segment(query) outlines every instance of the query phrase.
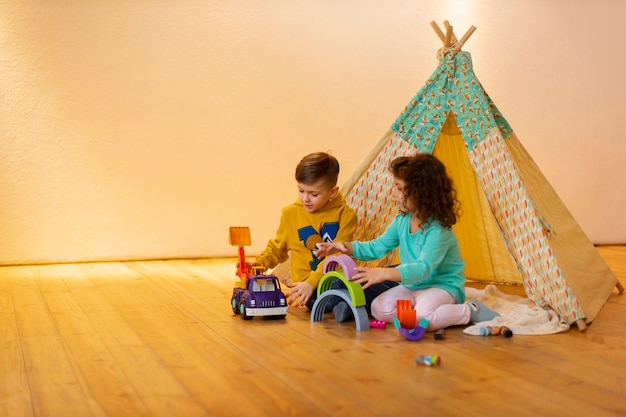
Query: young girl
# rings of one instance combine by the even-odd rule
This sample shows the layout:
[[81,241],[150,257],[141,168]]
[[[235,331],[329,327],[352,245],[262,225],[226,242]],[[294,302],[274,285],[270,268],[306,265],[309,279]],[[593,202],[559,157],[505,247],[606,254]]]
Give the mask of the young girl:
[[458,221],[460,207],[456,197],[456,192],[443,164],[431,154],[419,154],[414,156],[397,158],[390,163],[390,170],[394,177],[392,197],[399,207],[400,212],[382,235],[373,240],[365,242],[344,242],[322,243],[317,253],[318,258],[341,252],[363,261],[380,258],[399,246],[400,265],[392,268],[377,268],[357,267],[352,279],[364,288],[386,281],[395,281],[401,284],[384,292],[372,301],[371,311],[374,318],[391,322],[396,315],[396,300],[411,300],[418,322],[425,317],[429,323],[428,330],[433,331],[453,325],[460,325],[490,320],[499,315],[476,299],[465,303],[464,261],[461,257],[458,242],[450,227]]

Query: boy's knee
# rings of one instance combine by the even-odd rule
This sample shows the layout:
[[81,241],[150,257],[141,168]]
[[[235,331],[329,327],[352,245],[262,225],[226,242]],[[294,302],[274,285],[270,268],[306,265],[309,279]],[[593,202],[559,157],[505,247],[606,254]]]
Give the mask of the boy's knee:
[[346,286],[342,280],[338,278],[334,278],[331,283],[331,289],[346,289]]

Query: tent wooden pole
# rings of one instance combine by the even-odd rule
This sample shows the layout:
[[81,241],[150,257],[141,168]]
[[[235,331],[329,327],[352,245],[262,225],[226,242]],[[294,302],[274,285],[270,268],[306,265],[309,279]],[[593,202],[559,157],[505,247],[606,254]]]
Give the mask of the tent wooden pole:
[[438,36],[442,42],[445,42],[445,36],[435,21],[431,21],[430,24],[433,29]]
[[476,27],[472,25],[461,39],[462,40],[458,41],[454,48],[454,53],[458,52],[473,33],[476,29]]
[[451,34],[451,43],[456,43],[457,41],[457,39],[455,35],[454,36],[453,28],[450,24],[448,20],[444,20],[443,24],[446,29],[446,30],[450,30]]
[[444,47],[446,48],[450,47],[452,35],[453,35],[453,30],[452,26],[450,26],[446,28],[446,33],[444,43]]
[[446,30],[445,34],[437,24],[435,21],[431,21],[430,24],[433,29],[443,43],[445,49],[453,46],[453,53],[456,53],[460,51],[462,47],[476,29],[476,27],[472,25],[461,39],[457,40],[453,30],[453,26],[449,23],[446,19],[443,23]]

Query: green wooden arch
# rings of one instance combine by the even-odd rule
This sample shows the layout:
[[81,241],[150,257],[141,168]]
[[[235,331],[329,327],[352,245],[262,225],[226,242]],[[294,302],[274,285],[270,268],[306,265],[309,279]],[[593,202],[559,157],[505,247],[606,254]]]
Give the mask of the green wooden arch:
[[317,296],[319,297],[326,291],[330,290],[333,279],[336,278],[340,279],[345,285],[350,297],[353,307],[365,306],[366,302],[365,295],[361,285],[347,279],[342,271],[329,271],[322,277],[318,285],[317,292]]

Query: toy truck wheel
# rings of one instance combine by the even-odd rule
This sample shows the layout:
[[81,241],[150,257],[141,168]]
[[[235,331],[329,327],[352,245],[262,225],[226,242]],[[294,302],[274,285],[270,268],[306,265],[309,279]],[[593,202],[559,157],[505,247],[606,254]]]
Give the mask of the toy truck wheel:
[[240,300],[239,307],[239,312],[244,320],[248,320],[252,318],[252,317],[247,315],[247,312],[245,302],[245,298],[243,298]]
[[238,308],[237,299],[234,295],[231,299],[231,307],[234,314],[238,314],[239,312]]

